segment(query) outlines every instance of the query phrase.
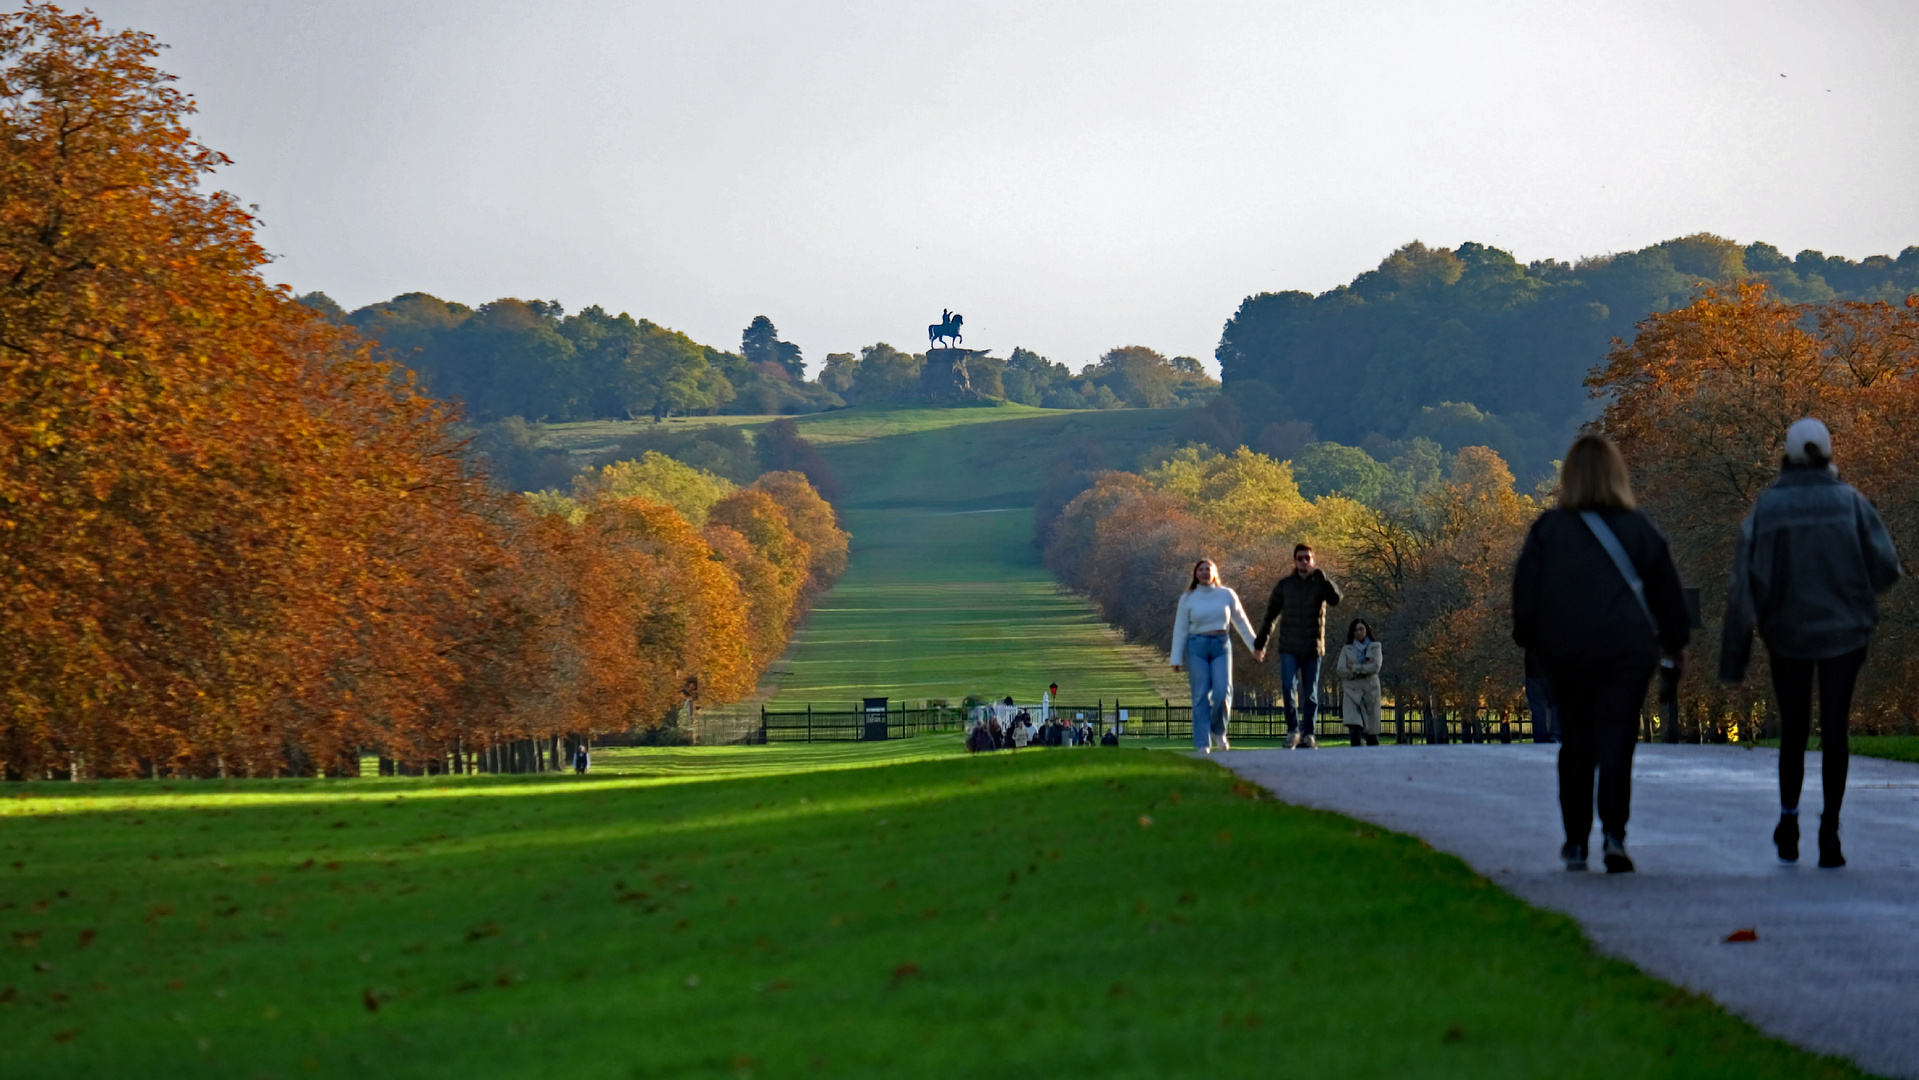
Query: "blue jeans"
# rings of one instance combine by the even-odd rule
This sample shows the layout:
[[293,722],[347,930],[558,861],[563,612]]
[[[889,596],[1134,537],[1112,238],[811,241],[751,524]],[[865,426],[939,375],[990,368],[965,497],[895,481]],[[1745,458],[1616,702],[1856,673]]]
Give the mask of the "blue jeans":
[[[1279,657],[1281,696],[1288,732],[1299,732],[1305,735],[1316,735],[1316,722],[1317,706],[1316,695],[1321,657],[1317,654],[1282,652]],[[1294,687],[1296,677],[1299,684],[1301,718],[1295,711]]]
[[1535,743],[1557,742],[1559,733],[1557,710],[1553,699],[1549,680],[1538,675],[1524,679],[1524,689],[1532,721],[1532,736]]
[[1224,737],[1230,712],[1232,659],[1229,638],[1224,635],[1194,635],[1187,638],[1184,658],[1189,676],[1192,698],[1192,737],[1195,748],[1204,749],[1210,745],[1210,735]]

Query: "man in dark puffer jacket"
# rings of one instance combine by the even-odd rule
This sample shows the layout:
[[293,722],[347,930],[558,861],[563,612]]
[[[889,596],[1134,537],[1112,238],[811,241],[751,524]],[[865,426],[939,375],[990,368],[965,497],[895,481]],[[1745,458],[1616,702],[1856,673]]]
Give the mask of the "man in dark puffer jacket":
[[[1255,652],[1264,649],[1275,622],[1279,622],[1279,659],[1282,700],[1289,732],[1288,748],[1315,748],[1316,694],[1320,664],[1324,651],[1325,607],[1339,605],[1342,594],[1323,570],[1317,567],[1312,547],[1300,542],[1294,551],[1294,573],[1283,576],[1274,586],[1254,644]],[[1298,680],[1303,719],[1295,713],[1294,680]]]

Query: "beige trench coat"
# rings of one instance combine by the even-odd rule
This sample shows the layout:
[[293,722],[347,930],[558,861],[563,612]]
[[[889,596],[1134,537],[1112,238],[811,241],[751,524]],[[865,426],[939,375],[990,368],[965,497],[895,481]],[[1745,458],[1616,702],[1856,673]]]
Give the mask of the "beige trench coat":
[[1370,640],[1362,646],[1356,643],[1348,643],[1342,647],[1335,665],[1335,674],[1341,681],[1344,693],[1343,723],[1360,726],[1366,734],[1375,735],[1380,734],[1382,721],[1380,672],[1383,660],[1382,648],[1378,640]]

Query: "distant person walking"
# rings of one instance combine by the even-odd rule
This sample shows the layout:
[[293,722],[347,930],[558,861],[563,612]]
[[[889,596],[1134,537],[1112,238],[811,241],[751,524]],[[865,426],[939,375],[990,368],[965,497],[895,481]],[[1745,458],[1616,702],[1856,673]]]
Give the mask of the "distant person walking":
[[573,756],[572,764],[576,774],[584,775],[588,772],[590,765],[590,754],[586,743],[583,739],[577,746]]
[[1530,715],[1533,741],[1537,743],[1558,743],[1558,718],[1549,680],[1535,653],[1529,650],[1524,654],[1524,690]]
[[[1192,735],[1194,747],[1210,754],[1215,746],[1230,750],[1227,733],[1231,705],[1232,665],[1229,631],[1237,628],[1243,641],[1252,646],[1253,628],[1237,594],[1222,585],[1214,562],[1204,559],[1195,564],[1190,583],[1177,605],[1170,661],[1175,671],[1187,669],[1192,698]],[[1254,646],[1255,659],[1263,659],[1263,651]]]
[[[1324,649],[1325,608],[1340,604],[1341,592],[1318,565],[1311,545],[1299,542],[1294,549],[1294,572],[1280,578],[1273,588],[1253,649],[1262,655],[1276,620],[1279,624],[1279,661],[1282,701],[1289,733],[1288,749],[1316,747],[1317,682]],[[1294,689],[1296,679],[1301,700],[1298,713],[1295,712]]]
[[1816,674],[1821,719],[1823,811],[1818,834],[1820,868],[1836,868],[1845,865],[1839,837],[1840,814],[1849,766],[1849,713],[1855,684],[1879,615],[1876,597],[1894,584],[1903,572],[1892,540],[1876,509],[1859,491],[1837,479],[1829,431],[1821,421],[1808,417],[1790,425],[1780,477],[1760,494],[1740,530],[1723,626],[1720,677],[1729,683],[1744,681],[1755,626],[1767,645],[1782,727],[1778,770],[1782,812],[1773,836],[1780,860],[1797,861],[1800,835],[1798,813],[1811,720],[1811,699]]
[[1372,636],[1367,621],[1355,618],[1349,625],[1348,635],[1335,664],[1335,672],[1342,684],[1345,721],[1353,746],[1378,746],[1382,723],[1380,673],[1383,659],[1382,646]]
[[1559,716],[1562,742],[1558,762],[1560,801],[1566,839],[1560,854],[1568,870],[1585,870],[1594,808],[1594,769],[1598,770],[1597,806],[1603,833],[1603,859],[1608,872],[1631,872],[1634,868],[1624,846],[1630,805],[1631,768],[1640,711],[1652,673],[1664,655],[1682,669],[1691,627],[1681,582],[1664,537],[1647,515],[1635,508],[1626,463],[1614,444],[1599,435],[1583,435],[1572,444],[1562,466],[1558,505],[1535,520],[1519,556],[1513,586],[1513,641],[1536,656],[1546,672]]

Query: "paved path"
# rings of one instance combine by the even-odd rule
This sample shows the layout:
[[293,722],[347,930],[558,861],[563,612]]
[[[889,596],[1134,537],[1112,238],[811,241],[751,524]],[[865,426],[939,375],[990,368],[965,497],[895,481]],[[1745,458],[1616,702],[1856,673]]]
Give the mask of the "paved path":
[[[1591,874],[1567,874],[1556,859],[1563,837],[1556,801],[1555,747],[1529,745],[1383,747],[1376,750],[1238,751],[1217,756],[1221,763],[1292,803],[1331,810],[1424,838],[1531,903],[1573,915],[1596,945],[1659,977],[1710,996],[1766,1032],[1816,1051],[1845,1056],[1871,1072],[1919,1080],[1919,765],[1853,757],[1845,812],[1845,869],[1816,869],[1819,754],[1808,754],[1802,858],[1798,865],[1779,864],[1769,838],[1777,816],[1776,751],[1733,747],[1642,745],[1637,750],[1628,848],[1640,872],[1614,876],[1599,871],[1595,825]],[[1758,942],[1726,943],[1729,932],[1755,927]]]

